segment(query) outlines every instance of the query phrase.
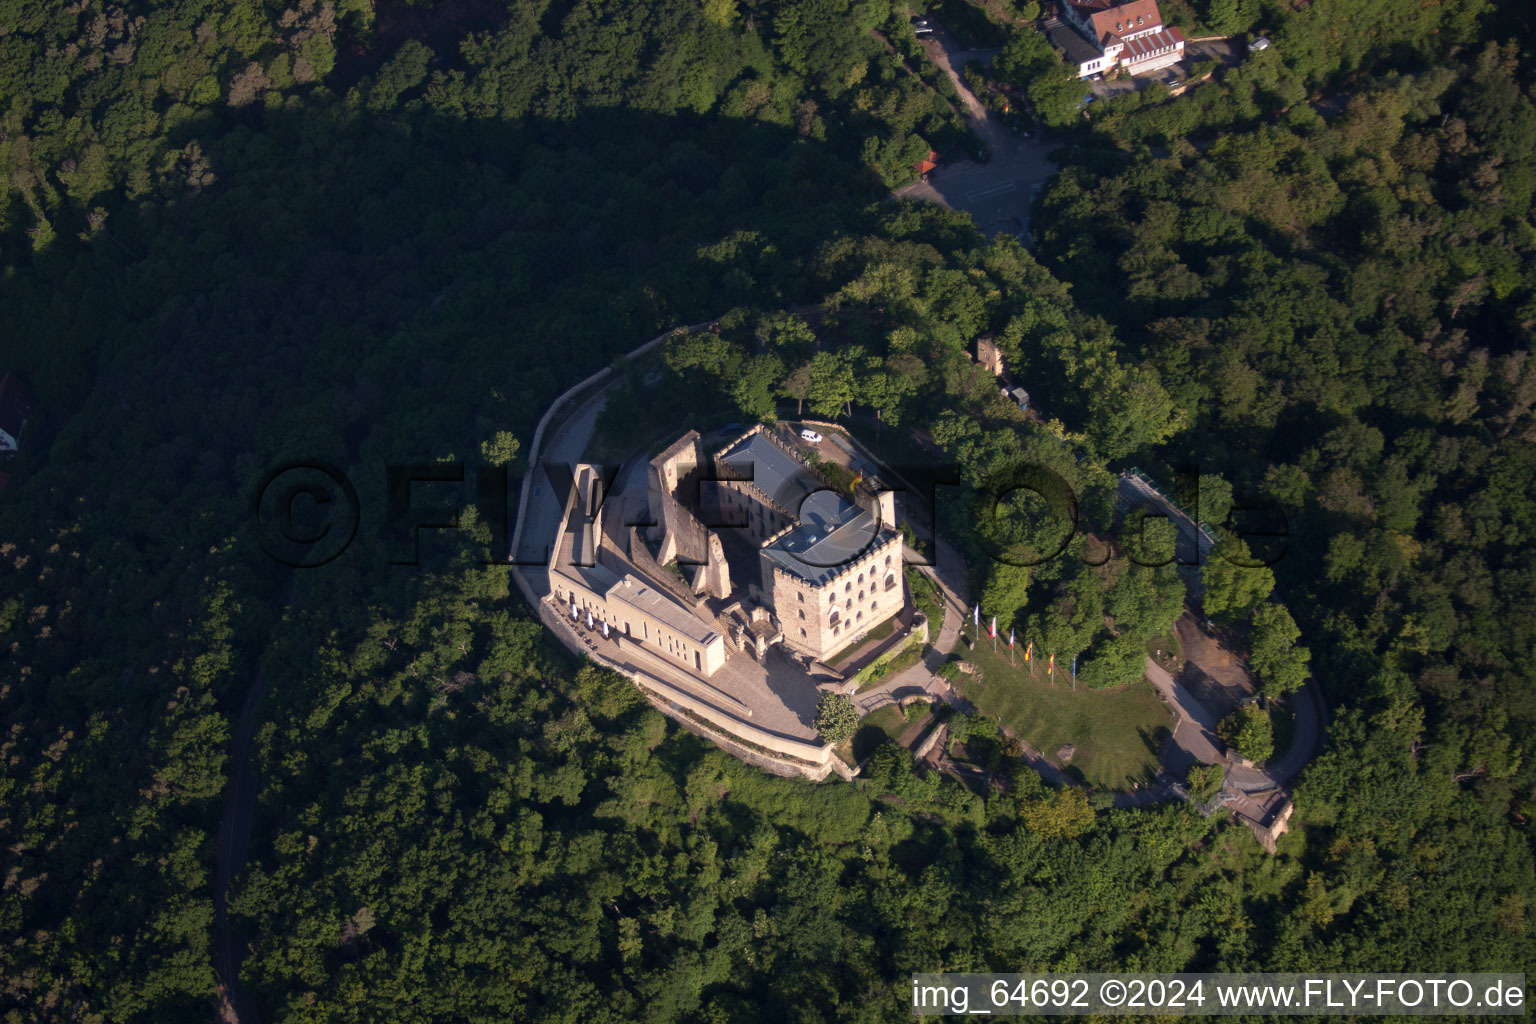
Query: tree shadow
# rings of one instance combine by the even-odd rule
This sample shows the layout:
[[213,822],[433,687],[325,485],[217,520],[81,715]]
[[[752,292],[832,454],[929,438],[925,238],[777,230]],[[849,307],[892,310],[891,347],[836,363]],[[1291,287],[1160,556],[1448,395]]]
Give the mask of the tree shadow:
[[[114,210],[103,231],[78,244],[68,230],[36,261],[34,291],[89,277],[93,296],[75,328],[91,341],[61,361],[87,368],[49,412],[61,430],[26,489],[39,498],[5,508],[6,535],[38,536],[48,524],[68,522],[111,542],[115,570],[145,583],[134,595],[81,588],[81,622],[111,621],[116,656],[126,664],[157,664],[184,611],[203,608],[210,580],[228,584],[242,610],[240,638],[258,649],[279,634],[351,650],[377,624],[389,625],[377,652],[379,672],[402,680],[396,699],[378,704],[378,720],[424,720],[438,672],[479,671],[487,653],[473,644],[473,624],[506,608],[504,566],[475,566],[437,529],[421,529],[417,564],[393,564],[386,467],[401,463],[464,462],[462,482],[430,482],[420,505],[462,510],[476,502],[480,443],[505,430],[527,445],[542,412],[559,393],[642,341],[675,325],[707,320],[747,300],[770,308],[817,295],[823,243],[876,225],[881,186],[871,173],[822,143],[764,123],[607,110],[521,124],[414,112],[381,118],[318,91],[306,100],[183,124],[201,143],[212,175],[170,197]],[[323,458],[356,487],[361,525],[352,544],[327,565],[300,573],[265,556],[249,517],[250,492],[275,465]],[[318,749],[336,739],[295,732],[285,709],[307,705],[314,678],[345,678],[355,665],[276,675],[266,712],[291,750]],[[227,866],[231,875],[272,855],[271,840],[296,804],[260,806],[249,862]],[[239,707],[233,673],[214,680],[215,699]],[[672,778],[685,782],[684,763],[662,759]],[[406,671],[405,661],[419,656],[431,669]],[[515,478],[502,499],[503,512],[517,494]],[[88,461],[95,484],[75,479]]]

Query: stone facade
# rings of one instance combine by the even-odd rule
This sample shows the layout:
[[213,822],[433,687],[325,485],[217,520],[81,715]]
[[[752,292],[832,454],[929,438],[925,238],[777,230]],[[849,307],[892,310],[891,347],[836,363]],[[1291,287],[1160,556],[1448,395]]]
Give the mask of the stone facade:
[[689,508],[699,503],[701,491],[709,486],[703,480],[710,465],[704,454],[701,435],[691,430],[649,463],[647,496],[651,523],[648,536],[660,545],[655,559],[662,564],[675,562],[688,573],[694,593],[725,599],[731,596],[730,573],[718,538],[710,533]]
[[822,580],[811,580],[780,565],[765,563],[763,590],[784,630],[784,642],[792,649],[820,661],[847,646],[859,634],[899,612],[906,600],[902,561],[902,537],[893,531],[882,533],[866,552]]
[[[906,601],[901,535],[891,528],[895,520],[894,493],[867,480],[850,494],[833,489],[800,451],[759,424],[747,431],[707,464],[698,433],[691,431],[650,463],[650,505],[653,514],[652,541],[660,546],[659,562],[692,556],[702,564],[691,576],[694,592],[730,599],[733,585],[742,589],[741,599],[757,608],[742,608],[742,636],[732,638],[761,657],[768,636],[809,660],[822,660],[848,645],[858,635],[899,612]],[[739,531],[758,549],[760,570],[755,580],[731,580],[718,536],[689,509],[700,509],[711,526]]]
[[551,589],[557,609],[582,624],[590,612],[595,628],[606,622],[613,631],[692,672],[708,677],[723,665],[727,654],[723,636],[667,595],[632,574],[620,576],[603,566],[585,567],[557,567],[551,574]]

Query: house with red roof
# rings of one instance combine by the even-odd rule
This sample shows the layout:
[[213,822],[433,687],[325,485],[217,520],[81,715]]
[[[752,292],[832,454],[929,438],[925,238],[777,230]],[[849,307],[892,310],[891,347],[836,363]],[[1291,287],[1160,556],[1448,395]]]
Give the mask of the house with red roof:
[[1161,70],[1184,58],[1185,39],[1178,27],[1164,26],[1156,0],[1066,0],[1062,5],[1061,19],[1089,43],[1090,47],[1065,46],[1069,57],[1079,68],[1079,77],[1087,77],[1121,66],[1134,75]]
[[10,457],[19,450],[19,435],[31,411],[34,399],[29,388],[13,374],[6,374],[0,381],[0,458]]

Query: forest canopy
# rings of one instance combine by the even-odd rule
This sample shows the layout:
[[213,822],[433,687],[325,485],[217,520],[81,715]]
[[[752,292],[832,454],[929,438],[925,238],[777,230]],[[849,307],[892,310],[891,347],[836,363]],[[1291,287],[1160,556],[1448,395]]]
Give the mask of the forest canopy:
[[[1238,31],[1271,26],[1276,50],[1179,100],[1114,105],[1061,129],[1063,168],[1036,204],[1033,252],[943,208],[887,200],[927,150],[972,151],[948,81],[918,47],[905,8],[874,0],[432,3],[0,1],[0,369],[29,379],[38,399],[0,504],[0,843],[9,853],[0,898],[0,1012],[7,1020],[206,1021],[238,985],[266,1020],[905,1020],[904,982],[914,970],[1521,970],[1531,961],[1536,605],[1536,291],[1536,127],[1527,12],[1481,2],[1340,4],[1194,3],[1189,16]],[[631,378],[614,403],[642,415],[682,394],[751,420],[803,406],[894,445],[916,427],[964,471],[959,500],[941,510],[967,552],[1041,550],[1059,524],[1025,501],[981,531],[960,526],[972,499],[1022,463],[1048,468],[1079,496],[1086,524],[1111,530],[1115,473],[1198,465],[1229,516],[1260,497],[1290,518],[1291,546],[1261,590],[1214,578],[1270,695],[1313,675],[1333,706],[1328,747],[1299,780],[1295,830],[1270,858],[1245,834],[1184,804],[1122,811],[1015,769],[1011,789],[979,795],[887,744],[854,784],[811,785],[763,775],[666,721],[625,680],[570,657],[484,561],[488,531],[461,530],[408,568],[388,564],[384,464],[482,458],[522,476],[535,421],[565,388],[656,333],[718,318],[721,331],[666,349],[662,388]],[[1006,616],[1081,656],[1087,685],[1115,687],[1183,605],[1172,569],[1090,562],[1087,536],[1041,567],[978,557],[975,588]],[[275,463],[322,457],[358,482],[365,524],[344,556],[322,570],[294,572],[267,559],[247,527],[249,491]],[[249,842],[222,878],[217,839],[244,749],[254,770]],[[1026,417],[968,352],[990,334],[1044,412]],[[1058,71],[1012,21],[992,23],[1023,76]],[[241,969],[220,984],[223,935]]]

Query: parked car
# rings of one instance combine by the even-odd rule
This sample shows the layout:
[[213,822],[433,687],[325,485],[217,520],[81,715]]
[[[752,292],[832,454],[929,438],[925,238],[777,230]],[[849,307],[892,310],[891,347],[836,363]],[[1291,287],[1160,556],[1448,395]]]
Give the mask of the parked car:
[[933,29],[929,21],[925,18],[914,16],[911,20],[915,35],[920,36],[929,35],[933,34]]
[[818,432],[808,428],[800,430],[800,437],[809,443],[818,444],[823,441],[823,436]]

